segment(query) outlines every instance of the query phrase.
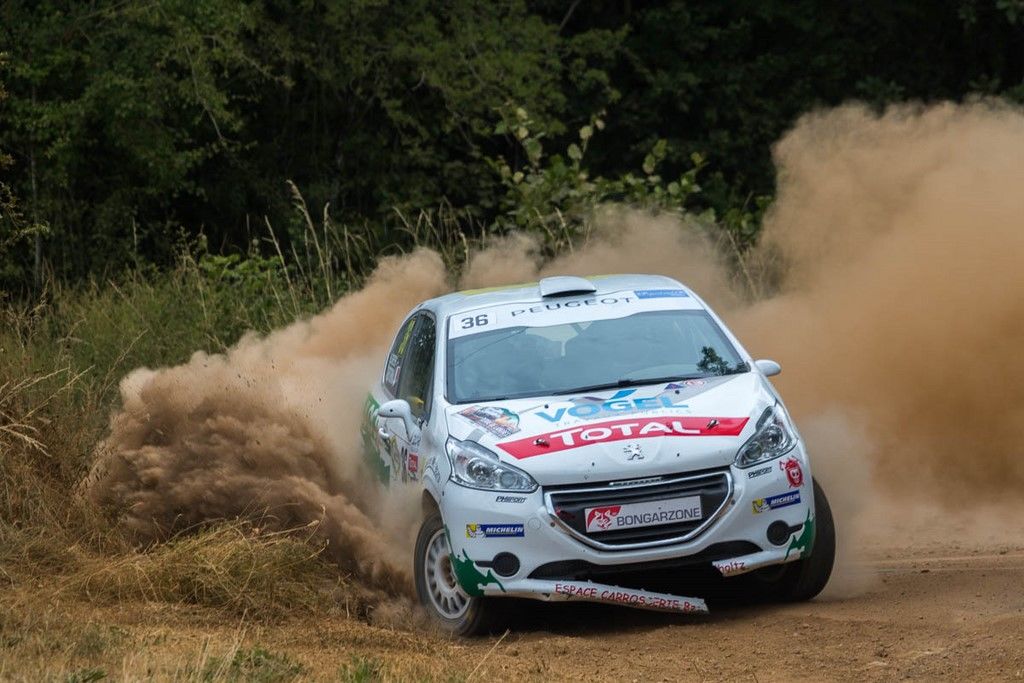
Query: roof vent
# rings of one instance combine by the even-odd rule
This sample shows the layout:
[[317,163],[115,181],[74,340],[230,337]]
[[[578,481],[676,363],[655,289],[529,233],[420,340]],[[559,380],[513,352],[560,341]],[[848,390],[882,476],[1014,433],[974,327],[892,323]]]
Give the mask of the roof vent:
[[547,297],[568,296],[578,294],[586,294],[596,292],[597,288],[589,281],[583,278],[572,276],[556,276],[541,279],[539,283],[539,289],[542,297]]

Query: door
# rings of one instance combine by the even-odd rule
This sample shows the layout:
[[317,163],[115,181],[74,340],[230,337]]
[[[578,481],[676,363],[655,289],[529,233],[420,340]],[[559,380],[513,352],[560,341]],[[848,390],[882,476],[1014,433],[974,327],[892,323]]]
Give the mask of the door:
[[417,315],[403,329],[389,358],[385,374],[384,390],[392,397],[405,400],[409,404],[414,423],[409,430],[401,419],[377,419],[380,452],[388,468],[391,481],[405,481],[418,480],[420,471],[420,427],[429,417],[432,404],[436,342],[436,324],[432,315],[424,312]]

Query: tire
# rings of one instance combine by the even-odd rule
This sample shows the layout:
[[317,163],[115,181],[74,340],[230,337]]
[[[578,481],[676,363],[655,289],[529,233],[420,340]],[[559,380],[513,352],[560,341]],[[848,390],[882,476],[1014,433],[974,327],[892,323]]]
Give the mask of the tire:
[[818,595],[827,584],[833,568],[835,556],[835,527],[830,507],[824,492],[815,479],[813,484],[815,515],[814,541],[809,555],[801,557],[801,559],[778,567],[769,567],[754,573],[752,577],[757,580],[759,597],[769,600],[788,602],[808,601]]
[[470,636],[488,633],[497,625],[497,612],[494,599],[478,596],[471,596],[460,586],[452,564],[448,533],[439,511],[435,509],[429,511],[420,528],[415,546],[414,572],[417,595],[423,608],[440,627],[449,632],[461,636]]

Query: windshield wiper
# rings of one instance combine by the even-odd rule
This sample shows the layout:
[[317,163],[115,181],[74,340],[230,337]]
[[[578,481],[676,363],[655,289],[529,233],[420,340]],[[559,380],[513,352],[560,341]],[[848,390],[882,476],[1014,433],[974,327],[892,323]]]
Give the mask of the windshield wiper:
[[694,375],[674,375],[662,377],[632,379],[634,378],[623,378],[615,381],[552,392],[552,395],[562,395],[620,388],[630,387],[679,381],[683,381],[689,379],[701,379],[709,376],[705,374],[698,374]]
[[748,363],[742,362],[738,363],[736,367],[732,369],[722,373],[722,376],[740,374],[746,373],[750,371],[750,367]]

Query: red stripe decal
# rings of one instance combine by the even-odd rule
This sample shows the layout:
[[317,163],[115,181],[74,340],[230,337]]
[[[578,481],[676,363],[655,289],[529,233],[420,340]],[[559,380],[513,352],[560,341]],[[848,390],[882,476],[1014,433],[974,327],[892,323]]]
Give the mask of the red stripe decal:
[[561,430],[497,444],[497,446],[514,458],[521,459],[572,449],[591,444],[652,437],[721,436],[738,436],[750,418],[706,417],[638,417],[633,419],[625,419],[575,426]]

